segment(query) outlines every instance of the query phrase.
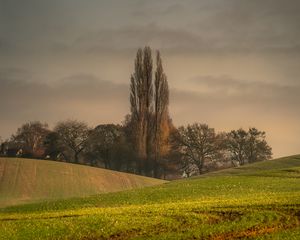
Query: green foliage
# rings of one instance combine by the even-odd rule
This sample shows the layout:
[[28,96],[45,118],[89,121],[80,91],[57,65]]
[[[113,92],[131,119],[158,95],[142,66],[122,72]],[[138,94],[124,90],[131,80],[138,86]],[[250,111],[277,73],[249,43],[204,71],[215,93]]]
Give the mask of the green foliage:
[[299,239],[300,233],[300,221],[299,217],[300,209],[300,155],[287,158],[262,162],[241,167],[208,174],[196,178],[174,181],[158,186],[115,193],[103,194],[86,198],[81,198],[11,207],[0,210],[0,239],[247,239]]

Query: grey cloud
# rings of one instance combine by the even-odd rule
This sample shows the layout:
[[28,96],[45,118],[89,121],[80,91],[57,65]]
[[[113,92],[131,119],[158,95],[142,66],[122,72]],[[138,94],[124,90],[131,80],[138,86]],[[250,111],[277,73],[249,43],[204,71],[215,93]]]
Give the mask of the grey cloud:
[[0,71],[0,99],[1,119],[0,132],[6,136],[15,131],[16,127],[26,121],[35,120],[41,120],[52,124],[60,120],[70,118],[74,118],[86,121],[92,124],[96,124],[104,121],[108,121],[112,122],[121,121],[128,110],[128,86],[100,80],[96,77],[88,74],[82,74],[74,75],[61,79],[57,82],[51,84],[28,80],[26,76],[17,75],[14,73],[8,75],[9,71]]
[[[163,27],[154,23],[141,26],[125,26],[114,29],[102,29],[97,31],[86,33],[73,42],[74,50],[79,49],[83,49],[91,52],[98,50],[105,52],[110,51],[120,51],[128,49],[135,49],[140,46],[149,45],[161,49],[176,53],[192,53],[192,54],[204,52],[209,53],[227,53],[232,54],[237,52],[246,53],[261,53],[265,52],[269,53],[300,54],[300,31],[295,29],[288,32],[282,32],[275,30],[269,30],[267,25],[266,29],[258,30],[255,26],[251,28],[248,26],[237,27],[233,30],[229,30],[222,26],[216,29],[215,26],[218,24],[211,24],[209,31],[190,29],[185,29],[178,27]],[[219,21],[224,22],[221,18]]]
[[272,103],[274,107],[275,106],[280,106],[285,105],[290,108],[293,106],[297,105],[300,100],[300,84],[287,84],[289,83],[280,84],[270,81],[259,82],[257,81],[249,81],[237,79],[233,78],[229,76],[198,76],[191,80],[190,80],[192,84],[196,84],[197,88],[205,94],[219,98],[231,99],[236,100],[239,102],[263,103],[268,104]]
[[10,52],[8,51],[12,49],[12,46],[13,44],[6,40],[2,38],[0,38],[0,51],[1,53],[5,53]]
[[183,5],[179,3],[174,3],[176,4],[173,4],[169,6],[165,9],[161,11],[162,16],[163,15],[168,14],[182,14],[185,9],[184,5]]
[[173,28],[164,28],[160,27],[155,24],[151,24],[144,26],[137,26],[125,27],[117,29],[112,30],[108,29],[90,33],[82,36],[75,41],[74,45],[80,46],[91,51],[97,50],[98,49],[102,50],[106,49],[135,49],[140,46],[149,45],[153,46],[155,48],[165,49],[188,48],[205,48],[204,43],[201,38],[201,37],[196,34],[185,31],[185,30]]
[[[75,52],[81,48],[93,50],[99,49],[113,52],[121,49],[136,48],[141,45],[150,44],[156,47],[171,50],[175,52],[193,51],[267,51],[272,52],[277,51],[289,53],[295,52],[299,53],[300,35],[298,24],[300,20],[300,5],[298,0],[290,0],[287,4],[285,0],[263,1],[228,0],[200,1],[191,0],[184,3],[180,1],[153,1],[149,2],[133,1],[92,1],[87,4],[82,1],[70,1],[66,0],[45,2],[34,0],[23,2],[12,0],[0,0],[2,11],[0,15],[0,34],[7,37],[6,41],[15,44],[13,48],[4,47],[13,52],[21,52],[29,49],[26,53],[43,51],[48,47],[50,52],[70,51]],[[136,20],[132,15],[139,16]]]
[[[267,132],[267,138],[273,149],[275,157],[284,156],[288,154],[297,154],[299,151],[299,145],[298,136],[300,133],[300,128],[298,123],[300,116],[298,109],[299,97],[294,96],[294,103],[286,102],[284,98],[288,97],[288,92],[283,91],[280,97],[277,93],[271,101],[262,100],[260,96],[264,94],[264,89],[256,93],[255,97],[249,98],[246,96],[234,96],[230,97],[219,94],[212,94],[187,91],[173,89],[171,92],[171,115],[176,125],[197,122],[207,123],[211,126],[215,127],[218,131],[227,131],[241,127],[246,128],[254,126]],[[296,91],[300,91],[299,87]]]
[[[263,1],[256,0],[250,1],[228,0],[230,1],[213,1],[207,4],[206,10],[208,14],[205,21],[198,22],[198,31],[204,31],[207,37],[217,41],[215,46],[231,48],[259,49],[260,50],[265,49],[298,48],[300,40],[300,33],[298,25],[300,18],[299,14],[300,8],[300,3],[296,0],[292,0],[287,3],[285,0]],[[200,6],[199,11],[201,12],[202,8]]]
[[40,81],[32,81],[28,72],[20,69],[19,72],[10,72],[10,70],[3,71],[0,73],[1,79],[0,78],[1,90],[0,88],[1,103],[6,102],[6,108],[7,104],[13,102],[25,104],[28,107],[41,104],[41,103],[46,104],[61,101],[61,103],[74,100],[79,101],[94,100],[101,104],[105,104],[107,100],[114,102],[127,97],[127,93],[129,90],[128,86],[124,84],[117,84],[107,81],[101,80],[97,77],[90,74],[77,74],[63,78],[51,83],[43,83]]
[[[60,94],[62,94],[61,98],[66,97],[72,97],[77,100],[81,99],[84,100],[94,100],[102,104],[112,103],[116,103],[124,106],[123,103],[128,101],[127,100],[129,92],[129,86],[125,84],[118,84],[103,80],[99,80],[99,78],[90,74],[77,74],[64,78],[59,81],[55,87],[55,89],[62,89]],[[65,88],[68,91],[64,91]]]
[[145,5],[136,9],[132,11],[132,14],[133,16],[143,18],[143,19],[155,16],[164,16],[172,15],[176,14],[181,13],[184,11],[184,7],[181,3],[167,2],[169,1],[163,2],[159,1],[159,6],[157,6],[153,1],[151,5],[149,5],[149,4],[145,6]]
[[296,87],[296,88],[300,87],[300,85],[298,86],[291,85],[285,84],[280,85],[280,84],[272,82],[273,81],[260,81],[262,82],[237,79],[230,76],[222,75],[224,76],[216,76],[208,75],[206,76],[197,76],[190,80],[192,83],[196,83],[200,85],[205,85],[214,89],[225,89],[223,88],[241,90],[249,88],[257,88],[255,87],[266,89],[264,88],[275,89],[284,89],[288,88],[290,90]]

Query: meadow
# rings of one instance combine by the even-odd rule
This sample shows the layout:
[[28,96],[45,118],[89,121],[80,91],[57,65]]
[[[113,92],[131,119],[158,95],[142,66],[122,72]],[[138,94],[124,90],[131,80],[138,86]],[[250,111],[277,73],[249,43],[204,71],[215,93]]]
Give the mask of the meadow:
[[197,177],[164,183],[160,185],[119,192],[100,194],[89,197],[50,201],[13,206],[0,209],[0,239],[83,239],[87,240],[106,239],[237,239],[300,239],[300,155],[257,163],[245,166],[207,174]]

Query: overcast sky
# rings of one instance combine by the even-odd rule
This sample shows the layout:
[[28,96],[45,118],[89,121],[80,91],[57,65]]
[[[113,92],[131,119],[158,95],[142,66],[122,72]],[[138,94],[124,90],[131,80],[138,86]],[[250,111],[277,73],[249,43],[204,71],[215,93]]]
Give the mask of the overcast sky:
[[0,0],[0,136],[4,139],[8,137],[23,123],[33,120],[48,122],[51,127],[58,121],[72,118],[86,121],[92,126],[109,122],[120,123],[129,111],[129,78],[133,68],[133,62],[137,48],[148,45],[161,51],[165,70],[168,77],[171,92],[170,113],[176,126],[196,122],[206,123],[220,131],[254,126],[267,132],[267,136],[275,157],[300,153],[300,13],[300,1],[296,0],[164,0],[154,1],[132,0],[25,0]]

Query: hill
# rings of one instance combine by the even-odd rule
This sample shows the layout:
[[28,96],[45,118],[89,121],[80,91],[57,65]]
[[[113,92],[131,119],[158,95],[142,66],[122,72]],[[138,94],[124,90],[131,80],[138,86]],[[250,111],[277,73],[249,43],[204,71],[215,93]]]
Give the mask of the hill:
[[150,186],[163,183],[164,181],[156,179],[150,178],[108,170],[86,166],[52,161],[24,159],[10,158],[0,158],[0,207],[15,204],[45,200],[66,198],[75,197],[79,197],[108,192],[112,192],[141,187]]
[[10,207],[0,210],[0,235],[5,239],[153,239],[247,239],[300,239],[300,155],[253,164],[233,169],[229,169],[195,178],[179,180],[156,186],[114,193],[101,194],[97,196]]

